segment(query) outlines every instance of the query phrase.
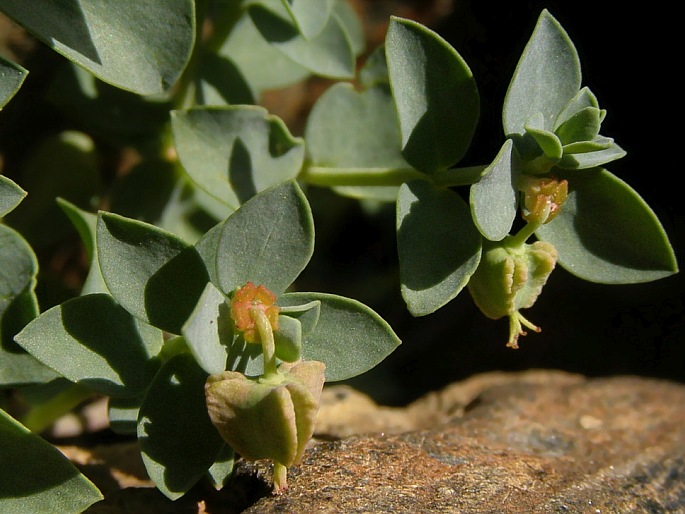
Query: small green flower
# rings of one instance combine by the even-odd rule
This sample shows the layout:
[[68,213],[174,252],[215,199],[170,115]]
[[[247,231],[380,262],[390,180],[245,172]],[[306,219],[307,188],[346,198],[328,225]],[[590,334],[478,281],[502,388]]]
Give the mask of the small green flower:
[[477,306],[488,318],[497,319],[507,315],[510,319],[510,333],[507,347],[518,348],[518,338],[527,333],[523,330],[522,325],[539,333],[541,329],[526,319],[519,311],[533,305],[554,268],[557,260],[557,251],[550,243],[539,241],[529,244],[511,244],[516,240],[511,235],[499,242],[485,241],[481,262],[468,283],[469,290]]
[[274,491],[279,492],[287,487],[286,473],[288,468],[302,459],[307,444],[313,435],[324,378],[325,365],[317,361],[305,361],[294,365],[286,363],[281,364],[275,373],[256,378],[249,378],[239,372],[227,371],[219,375],[211,375],[206,382],[205,390],[207,406],[210,418],[225,441],[243,458],[249,460],[270,459],[274,461]]

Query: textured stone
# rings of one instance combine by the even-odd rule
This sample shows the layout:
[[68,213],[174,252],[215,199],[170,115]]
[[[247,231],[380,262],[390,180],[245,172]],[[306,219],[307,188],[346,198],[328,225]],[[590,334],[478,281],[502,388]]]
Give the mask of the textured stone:
[[271,470],[268,462],[239,462],[232,485],[218,492],[203,482],[174,503],[162,496],[145,477],[135,443],[119,450],[96,448],[90,453],[66,452],[105,493],[106,499],[88,509],[88,514],[115,514],[120,512],[215,513],[269,514],[274,513],[419,513],[685,513],[685,385],[636,377],[590,378],[559,372],[534,371],[522,373],[492,373],[480,375],[429,394],[402,409],[378,406],[354,389],[338,386],[325,388],[317,434],[301,465],[289,469],[289,488],[280,495],[271,495]]

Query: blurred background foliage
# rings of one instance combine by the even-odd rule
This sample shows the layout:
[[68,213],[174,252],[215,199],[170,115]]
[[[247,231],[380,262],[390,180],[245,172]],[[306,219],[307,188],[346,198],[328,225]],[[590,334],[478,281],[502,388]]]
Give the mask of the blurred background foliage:
[[[355,298],[372,307],[392,325],[404,344],[375,369],[348,382],[385,404],[400,405],[449,383],[483,371],[553,368],[591,375],[633,374],[685,381],[685,317],[683,311],[683,273],[659,281],[638,285],[614,286],[585,283],[558,267],[529,316],[544,329],[523,339],[519,351],[506,348],[507,318],[496,321],[485,319],[466,292],[432,315],[414,319],[407,311],[399,292],[393,204],[379,206],[341,197],[327,189],[309,186],[307,192],[314,213],[317,240],[314,257],[297,283],[298,289],[328,292]],[[353,0],[352,4],[361,16],[367,46],[358,63],[383,41],[390,14],[417,20],[439,33],[458,50],[473,71],[481,96],[481,117],[474,141],[461,165],[489,163],[502,145],[501,108],[515,66],[541,10],[547,7],[565,28],[579,51],[585,85],[590,86],[608,113],[602,129],[629,153],[608,168],[636,189],[658,215],[672,241],[681,269],[685,242],[685,214],[677,179],[681,166],[676,151],[680,134],[672,129],[672,117],[678,113],[679,85],[661,62],[675,59],[677,31],[675,17],[637,5],[620,9],[595,2],[485,2],[450,0]],[[140,154],[150,142],[145,138],[167,121],[169,107],[162,98],[143,122],[136,117],[140,98],[99,83],[99,96],[111,99],[108,110],[87,96],[74,94],[74,82],[83,81],[65,59],[36,41],[0,14],[0,52],[30,70],[24,85],[0,114],[0,171],[28,191],[28,198],[5,221],[23,234],[37,253],[40,266],[38,294],[42,311],[79,293],[87,272],[87,257],[77,233],[53,199],[59,195],[87,210],[104,209],[158,223],[161,209],[171,195],[183,195],[164,162],[139,167]],[[263,92],[258,102],[283,120],[294,136],[302,136],[310,107],[333,80],[311,77],[292,86]],[[189,221],[188,231],[209,229],[214,220],[204,212],[164,212]]]

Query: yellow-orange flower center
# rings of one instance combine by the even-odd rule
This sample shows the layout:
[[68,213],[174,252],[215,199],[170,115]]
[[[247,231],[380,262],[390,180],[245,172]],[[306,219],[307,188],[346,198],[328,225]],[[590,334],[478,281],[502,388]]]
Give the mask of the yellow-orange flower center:
[[257,286],[249,281],[246,285],[236,290],[231,300],[230,309],[231,318],[233,319],[236,329],[242,332],[246,342],[259,342],[258,337],[258,330],[251,310],[258,307],[266,316],[273,331],[278,330],[278,316],[280,311],[279,307],[275,305],[276,295],[262,285]]

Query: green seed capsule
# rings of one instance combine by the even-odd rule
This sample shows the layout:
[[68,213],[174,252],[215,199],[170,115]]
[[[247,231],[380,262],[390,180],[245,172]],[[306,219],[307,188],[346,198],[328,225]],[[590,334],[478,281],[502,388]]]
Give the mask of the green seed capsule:
[[521,325],[540,332],[538,327],[528,321],[520,314],[519,310],[532,307],[555,266],[557,259],[557,251],[550,243],[538,241],[531,244],[511,245],[512,237],[499,242],[486,242],[480,264],[468,283],[469,290],[477,306],[488,318],[497,319],[507,315],[510,319],[510,335],[507,346],[517,349],[519,336],[526,334]]

